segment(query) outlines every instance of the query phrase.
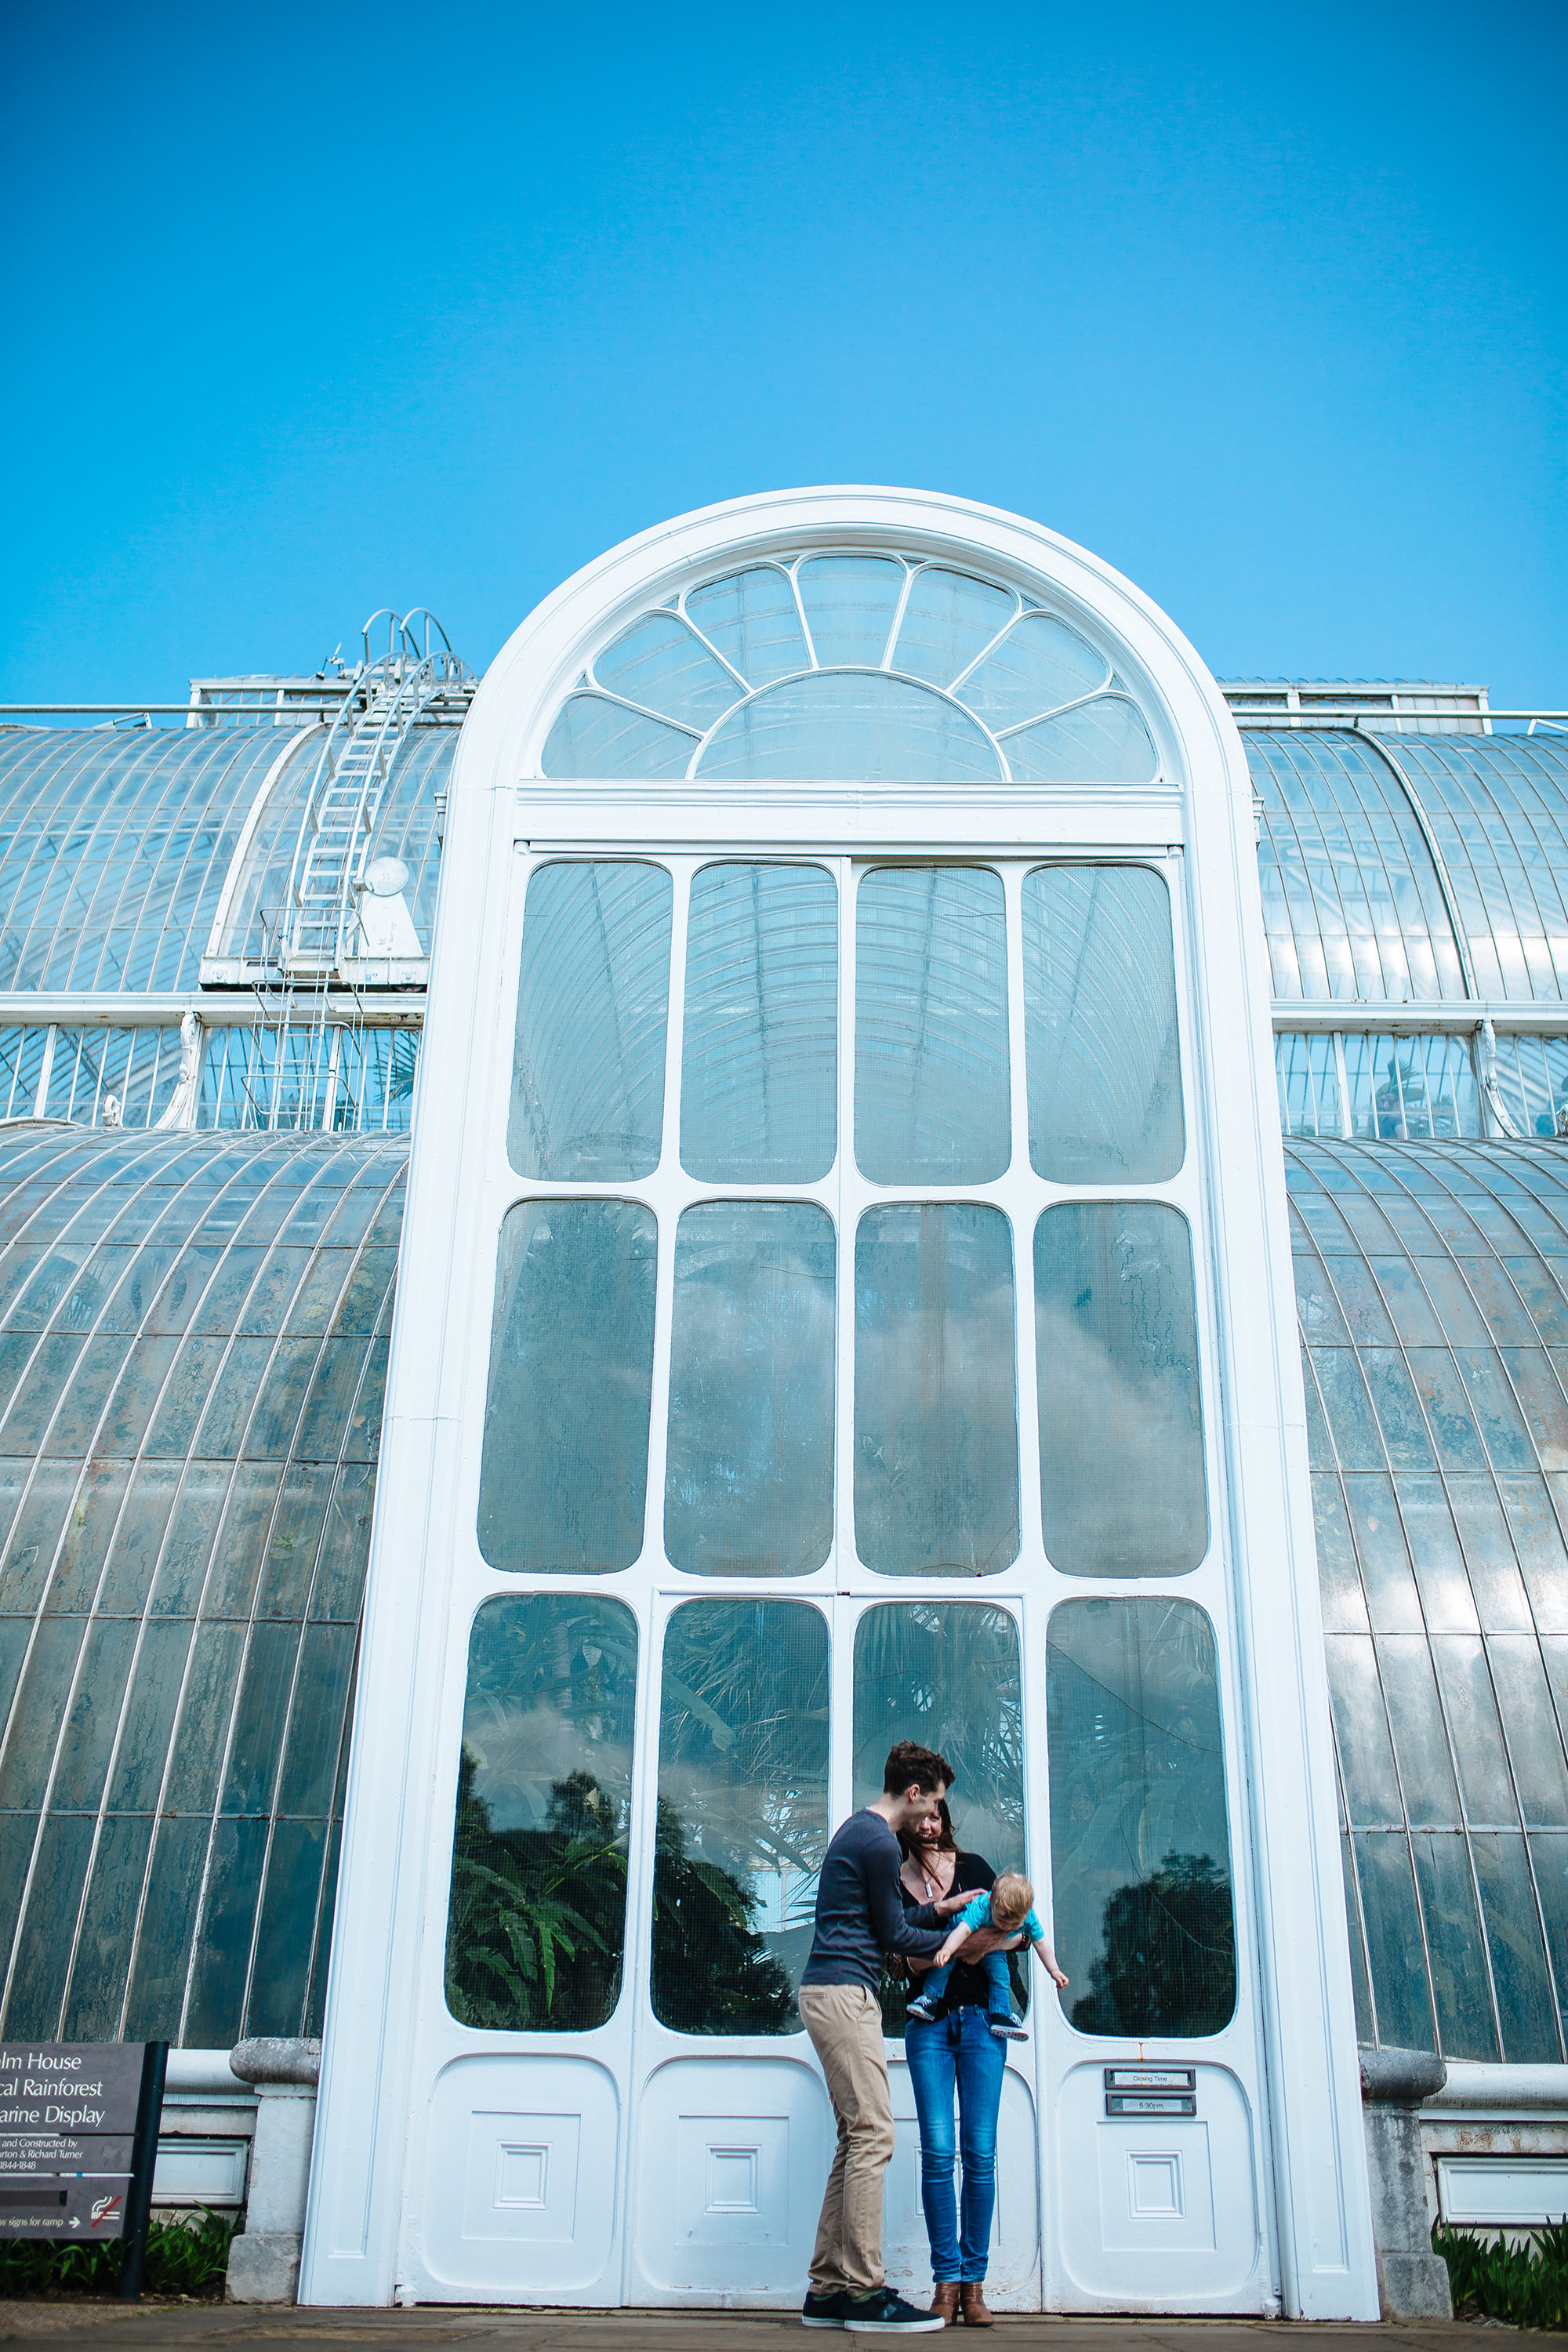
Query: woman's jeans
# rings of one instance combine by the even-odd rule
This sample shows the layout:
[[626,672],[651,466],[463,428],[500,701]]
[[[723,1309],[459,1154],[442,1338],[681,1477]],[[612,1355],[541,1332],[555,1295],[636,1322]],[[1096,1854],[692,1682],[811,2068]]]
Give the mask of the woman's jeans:
[[[905,2050],[920,2121],[922,2200],[935,2283],[984,2281],[994,2208],[997,2121],[1007,2046],[991,2032],[984,2008],[966,2005],[931,2023],[910,2019],[906,2024]],[[963,2158],[962,2240],[954,2186],[954,2158]],[[960,2116],[955,2134],[955,2085]]]

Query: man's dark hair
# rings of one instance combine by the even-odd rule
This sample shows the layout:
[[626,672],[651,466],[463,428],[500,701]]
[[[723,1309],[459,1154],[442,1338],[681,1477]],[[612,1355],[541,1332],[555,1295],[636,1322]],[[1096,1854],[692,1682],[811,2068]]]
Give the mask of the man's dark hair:
[[883,1793],[901,1796],[911,1785],[926,1792],[938,1792],[951,1786],[955,1777],[952,1768],[942,1756],[914,1741],[906,1740],[897,1743],[889,1751],[885,1764]]

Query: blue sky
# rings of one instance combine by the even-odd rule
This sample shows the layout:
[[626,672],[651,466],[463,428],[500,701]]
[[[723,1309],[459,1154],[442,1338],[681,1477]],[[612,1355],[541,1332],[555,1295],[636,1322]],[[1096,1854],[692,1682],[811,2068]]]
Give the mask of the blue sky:
[[1496,701],[1568,706],[1564,70],[1568,15],[1560,5],[1079,7],[512,7],[224,10],[30,1],[10,12],[4,149],[9,261],[2,698],[179,697],[191,672],[311,667],[379,604],[428,603],[479,668],[542,593],[604,547],[671,513],[754,489],[858,479],[943,489],[1029,514],[1106,556],[1167,608],[1219,674],[1422,675],[1489,681]]

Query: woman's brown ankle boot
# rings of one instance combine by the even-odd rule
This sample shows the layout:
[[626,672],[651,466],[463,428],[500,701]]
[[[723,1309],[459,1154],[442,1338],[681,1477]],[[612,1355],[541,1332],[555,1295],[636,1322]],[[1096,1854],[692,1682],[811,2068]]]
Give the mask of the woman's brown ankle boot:
[[931,2311],[931,2316],[941,2316],[948,2326],[953,2325],[957,2319],[960,2296],[960,2284],[955,2281],[935,2283]]
[[961,2315],[963,2322],[971,2326],[990,2326],[995,2323],[985,2304],[983,2284],[965,2282],[960,2288]]

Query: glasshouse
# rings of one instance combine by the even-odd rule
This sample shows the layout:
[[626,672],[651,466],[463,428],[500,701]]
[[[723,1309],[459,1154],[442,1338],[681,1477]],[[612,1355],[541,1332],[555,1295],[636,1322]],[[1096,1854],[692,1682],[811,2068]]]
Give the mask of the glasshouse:
[[[308,676],[196,678],[182,705],[12,709],[0,719],[0,2035],[173,2043],[157,2195],[243,2212],[233,2291],[319,2304],[798,2305],[834,2141],[833,2111],[797,2006],[826,1844],[905,1738],[942,1752],[960,1843],[1031,1878],[1068,1986],[1013,1971],[1027,2032],[1005,2045],[988,2292],[997,2309],[1409,2316],[1447,2307],[1430,2221],[1529,2225],[1568,2202],[1568,722],[1454,682],[1215,680],[1173,623],[1108,564],[1032,522],[942,496],[858,488],[773,494],[686,515],[608,551],[544,600],[478,680],[428,614],[375,615],[358,657]],[[896,2131],[883,2237],[889,2279],[919,2295],[930,2275],[901,1979],[881,1995]]]

